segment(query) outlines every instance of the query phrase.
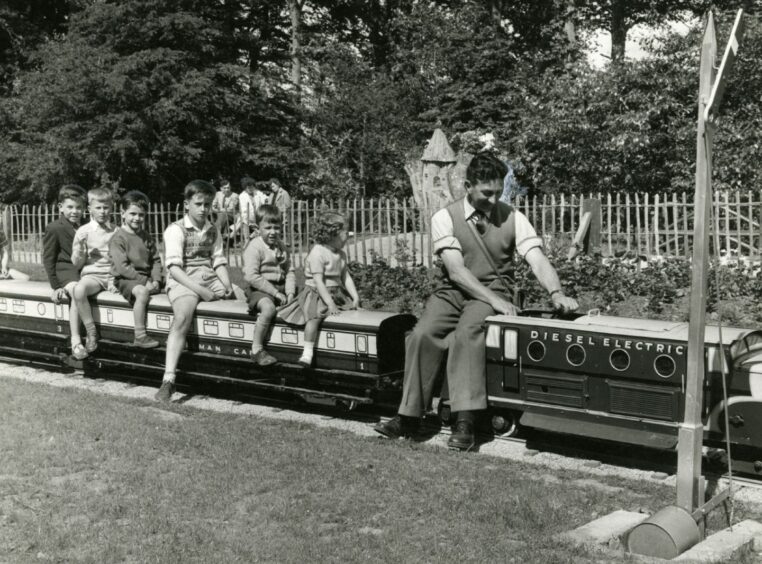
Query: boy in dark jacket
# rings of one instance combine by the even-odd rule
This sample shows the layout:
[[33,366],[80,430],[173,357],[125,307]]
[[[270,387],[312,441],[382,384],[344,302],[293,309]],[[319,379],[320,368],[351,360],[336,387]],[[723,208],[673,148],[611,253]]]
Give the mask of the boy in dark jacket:
[[73,297],[74,288],[79,280],[79,269],[71,262],[72,246],[74,235],[81,221],[85,205],[85,190],[78,185],[64,185],[59,191],[58,196],[59,218],[46,226],[43,238],[43,264],[52,289],[51,300],[57,304],[68,300],[70,304],[69,316],[72,351],[72,355],[75,359],[82,360],[88,356],[81,342],[79,312]]

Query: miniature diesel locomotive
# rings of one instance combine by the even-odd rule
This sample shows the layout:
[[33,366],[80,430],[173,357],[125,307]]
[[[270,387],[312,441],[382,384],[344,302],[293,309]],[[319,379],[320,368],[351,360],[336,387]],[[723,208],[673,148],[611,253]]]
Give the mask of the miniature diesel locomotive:
[[[585,314],[573,320],[502,316],[488,317],[486,325],[488,411],[497,434],[513,434],[521,427],[663,449],[674,449],[684,410],[687,357],[688,324]],[[303,331],[277,322],[269,335],[268,350],[282,362],[264,369],[248,360],[255,322],[242,301],[201,302],[180,365],[181,383],[229,386],[242,395],[278,394],[312,403],[350,408],[370,404],[396,408],[400,398],[404,367],[405,335],[416,323],[412,315],[370,311],[348,311],[325,319],[316,347],[314,368],[306,369],[296,363],[303,346]],[[762,474],[762,331],[723,327],[721,343],[718,327],[706,327],[706,371],[703,412],[706,446],[724,448],[726,407],[735,468],[748,473]],[[0,281],[0,358],[60,365],[70,352],[68,306],[52,304],[48,285],[34,282]],[[93,312],[101,337],[99,349],[81,367],[92,375],[125,375],[159,382],[163,371],[164,349],[145,350],[132,347],[133,312],[122,296],[103,292],[93,299]],[[156,295],[150,302],[147,323],[148,333],[164,342],[172,321],[172,310],[165,295]],[[441,418],[448,422],[447,399],[438,402]],[[722,398],[722,370],[727,374],[728,402]]]
[[[594,315],[585,315],[572,320],[496,316],[487,319],[487,385],[494,430],[511,433],[518,425],[554,432],[664,449],[675,449],[684,411],[687,358],[688,323],[658,321]],[[725,412],[727,408],[734,463],[740,471],[762,474],[762,331],[733,328],[707,326],[705,338],[705,372],[703,413],[706,446],[725,448]],[[723,401],[722,372],[727,374],[728,402]]]

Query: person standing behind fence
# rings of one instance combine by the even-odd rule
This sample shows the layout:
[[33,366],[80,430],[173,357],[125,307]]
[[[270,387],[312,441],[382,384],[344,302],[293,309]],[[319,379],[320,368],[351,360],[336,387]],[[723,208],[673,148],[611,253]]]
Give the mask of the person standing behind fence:
[[289,212],[292,203],[290,195],[282,186],[278,178],[274,177],[269,180],[269,194],[267,194],[266,203],[275,206],[279,211],[283,219],[282,226],[282,233],[284,236],[288,233],[289,217]]
[[223,178],[220,182],[220,189],[216,194],[212,204],[212,211],[217,213],[217,219],[215,224],[223,236],[227,236],[229,232],[230,227],[235,221],[236,214],[239,206],[239,196],[232,191],[232,187],[230,181]]
[[162,266],[158,249],[152,237],[143,227],[149,204],[147,196],[138,190],[126,192],[121,201],[122,225],[114,234],[109,243],[109,252],[113,263],[111,272],[114,278],[114,284],[123,297],[133,306],[134,320],[134,339],[133,346],[144,348],[158,347],[160,343],[147,335],[146,322],[147,308],[150,296],[160,291]]
[[74,288],[79,280],[79,270],[72,262],[72,248],[74,236],[79,226],[84,211],[86,194],[84,189],[77,185],[63,185],[58,193],[58,205],[60,217],[46,226],[43,238],[42,262],[52,289],[51,300],[57,305],[68,299],[70,304],[69,319],[72,356],[79,361],[88,356],[81,342],[79,311],[74,296]]
[[267,203],[266,195],[256,187],[256,182],[251,178],[247,176],[240,181],[243,189],[239,196],[240,215],[232,232],[242,231],[245,241],[257,236],[256,211],[261,205]]
[[[113,206],[113,195],[108,189],[96,188],[88,191],[89,210],[91,221],[81,226],[75,234],[72,245],[72,264],[81,269],[80,278],[74,289],[74,298],[79,309],[79,313],[86,330],[85,357],[96,350],[98,346],[98,335],[89,301],[89,297],[105,290],[115,291],[111,272],[112,264],[109,252],[109,243],[117,228],[111,221]],[[78,348],[78,355],[82,357],[82,350]]]

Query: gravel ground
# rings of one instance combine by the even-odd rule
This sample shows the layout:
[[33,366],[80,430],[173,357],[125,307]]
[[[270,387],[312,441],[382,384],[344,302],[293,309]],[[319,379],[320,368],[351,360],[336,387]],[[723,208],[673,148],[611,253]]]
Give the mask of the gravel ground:
[[[478,453],[470,453],[469,456],[489,456],[520,461],[537,466],[539,470],[567,469],[584,473],[590,476],[615,476],[632,480],[647,481],[675,486],[676,477],[665,473],[639,470],[606,464],[596,461],[565,457],[557,454],[528,449],[519,441],[493,441],[480,446]],[[175,393],[175,402],[180,396],[183,405],[203,410],[302,422],[319,427],[338,429],[362,436],[376,436],[372,424],[319,414],[307,413],[292,410],[201,396],[182,396]],[[140,399],[152,401],[157,388],[107,380],[86,378],[80,375],[65,374],[24,366],[0,363],[0,377],[7,380],[16,379],[56,387],[80,389],[111,396]],[[737,500],[762,506],[762,486],[749,486],[736,483],[734,487],[734,495]],[[145,407],[154,415],[168,418],[183,417],[178,414],[162,409],[160,403],[153,407]],[[436,447],[446,448],[446,436],[438,435],[425,442]]]

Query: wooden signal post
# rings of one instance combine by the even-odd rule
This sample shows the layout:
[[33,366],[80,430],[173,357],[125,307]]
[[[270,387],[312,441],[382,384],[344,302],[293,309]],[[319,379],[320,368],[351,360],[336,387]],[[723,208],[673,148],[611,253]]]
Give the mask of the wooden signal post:
[[[733,65],[743,32],[742,21],[743,11],[739,9],[719,69],[714,69],[717,47],[713,14],[709,11],[701,52],[694,210],[694,232],[692,262],[692,285],[687,356],[687,375],[684,418],[679,430],[678,441],[677,504],[661,510],[632,530],[628,538],[628,547],[631,552],[664,558],[673,558],[700,540],[703,535],[704,515],[728,498],[729,488],[722,491],[706,502],[701,469],[704,427],[702,422],[703,388],[705,376],[705,333],[709,236],[711,221],[711,200],[712,144],[716,113],[722,97],[729,72]],[[721,362],[726,358],[722,353]]]
[[701,478],[701,461],[703,438],[703,426],[701,414],[703,403],[703,386],[705,375],[705,334],[708,257],[711,196],[712,147],[716,111],[723,95],[728,74],[733,65],[743,31],[742,22],[743,11],[739,10],[737,14],[719,70],[715,73],[716,42],[713,17],[710,11],[702,45],[697,142],[697,156],[693,250],[692,259],[692,286],[688,343],[687,376],[684,420],[679,431],[677,486],[677,505],[691,513],[704,505],[703,482]]

